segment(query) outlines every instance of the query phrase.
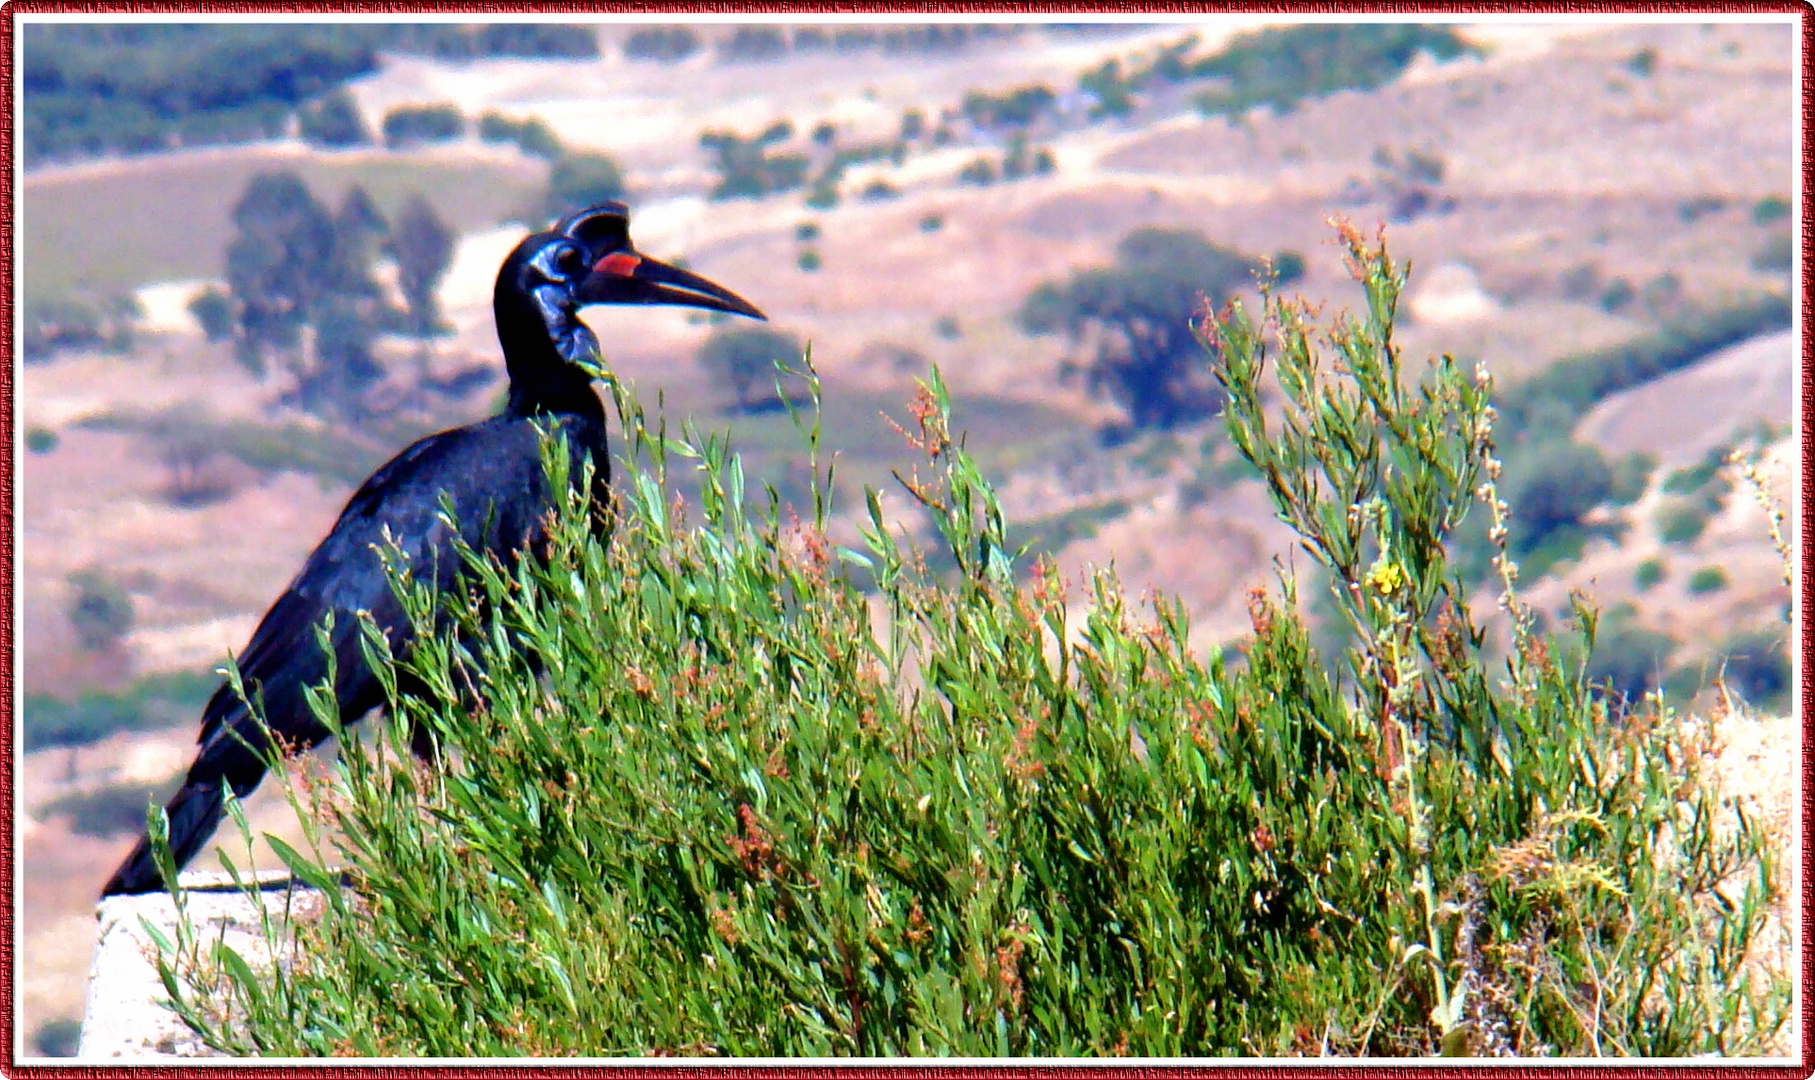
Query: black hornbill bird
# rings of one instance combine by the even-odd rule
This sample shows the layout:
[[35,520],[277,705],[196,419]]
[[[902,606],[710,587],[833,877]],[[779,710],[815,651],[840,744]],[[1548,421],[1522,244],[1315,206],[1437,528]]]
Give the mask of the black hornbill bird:
[[[382,702],[381,685],[361,656],[359,613],[368,613],[400,655],[409,645],[409,628],[380,561],[380,547],[395,542],[417,578],[444,590],[455,584],[461,564],[454,535],[442,515],[442,499],[450,496],[461,538],[477,552],[496,554],[507,565],[542,538],[551,501],[542,465],[539,428],[564,432],[578,478],[584,461],[594,469],[593,498],[602,500],[608,478],[605,411],[591,384],[601,373],[598,341],[576,314],[591,304],[666,304],[707,308],[762,319],[764,315],[741,297],[701,277],[641,255],[630,244],[626,206],[612,201],[577,213],[522,241],[505,260],[494,287],[493,309],[510,383],[507,405],[498,416],[420,439],[374,473],[354,494],[328,534],[260,622],[237,662],[245,692],[261,704],[267,726],[285,753],[314,747],[331,734],[309,711],[304,690],[326,682],[329,662],[316,633],[330,617],[336,696],[342,716],[353,721]],[[269,742],[238,693],[224,682],[204,707],[197,755],[182,786],[166,806],[170,844],[179,869],[201,849],[224,815],[224,788],[243,798],[257,786],[266,770]],[[141,839],[104,888],[102,896],[150,892],[164,887],[146,838]]]

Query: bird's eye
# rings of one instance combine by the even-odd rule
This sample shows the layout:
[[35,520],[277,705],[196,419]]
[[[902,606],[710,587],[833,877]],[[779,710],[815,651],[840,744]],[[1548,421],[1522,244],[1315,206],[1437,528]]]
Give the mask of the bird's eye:
[[556,250],[554,258],[556,267],[561,273],[563,277],[572,278],[581,274],[585,268],[585,259],[578,247],[571,244],[563,244]]

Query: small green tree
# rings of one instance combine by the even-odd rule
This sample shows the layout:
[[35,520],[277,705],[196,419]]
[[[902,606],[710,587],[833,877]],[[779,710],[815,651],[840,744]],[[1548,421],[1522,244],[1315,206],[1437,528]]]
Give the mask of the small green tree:
[[425,348],[429,340],[443,328],[436,292],[452,261],[456,236],[421,194],[415,194],[404,204],[390,238],[390,250],[397,262],[399,287],[407,306],[409,332],[421,340]]
[[400,105],[388,111],[382,121],[383,138],[387,147],[402,148],[418,144],[449,141],[460,138],[465,133],[466,119],[455,104],[448,103],[422,105]]
[[714,331],[701,346],[698,356],[699,363],[712,377],[732,390],[737,410],[746,412],[780,405],[783,400],[774,390],[759,393],[757,388],[773,381],[779,365],[796,365],[803,354],[803,346],[798,336],[769,327],[724,326]]
[[299,132],[304,141],[327,148],[341,148],[369,144],[373,139],[361,113],[349,92],[342,87],[299,112]]
[[557,159],[550,171],[548,192],[545,202],[546,217],[557,217],[609,200],[621,198],[626,190],[622,171],[616,160],[605,153],[565,153]]
[[67,580],[72,591],[67,610],[69,621],[82,648],[91,652],[112,652],[118,649],[132,628],[136,612],[131,597],[119,583],[96,569],[90,568],[71,573]]
[[1150,227],[1127,234],[1118,245],[1113,266],[1075,271],[1066,281],[1042,284],[1027,297],[1018,313],[1022,328],[1032,334],[1064,332],[1077,354],[1068,370],[1082,375],[1090,389],[1124,407],[1133,426],[1166,428],[1212,416],[1221,398],[1217,388],[1197,359],[1200,351],[1192,332],[1192,321],[1206,302],[1219,305],[1241,287],[1252,285],[1263,264],[1259,259],[1214,245],[1196,232]]

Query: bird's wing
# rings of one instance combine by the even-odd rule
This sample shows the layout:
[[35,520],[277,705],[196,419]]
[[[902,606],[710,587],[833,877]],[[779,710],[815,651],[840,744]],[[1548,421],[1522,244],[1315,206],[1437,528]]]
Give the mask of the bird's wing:
[[[378,552],[393,547],[419,577],[448,588],[461,566],[441,502],[451,496],[460,533],[473,548],[505,555],[532,539],[547,501],[534,430],[526,426],[487,422],[421,439],[376,472],[354,494],[329,533],[261,621],[237,662],[246,688],[262,687],[269,721],[278,733],[305,744],[321,740],[300,691],[322,681],[328,669],[315,636],[327,615],[334,615],[331,643],[338,669],[336,690],[344,708],[374,691],[359,652],[359,613],[368,612],[398,648],[407,640],[407,628]],[[200,739],[205,745],[226,720],[244,711],[231,689],[223,687],[205,710]]]

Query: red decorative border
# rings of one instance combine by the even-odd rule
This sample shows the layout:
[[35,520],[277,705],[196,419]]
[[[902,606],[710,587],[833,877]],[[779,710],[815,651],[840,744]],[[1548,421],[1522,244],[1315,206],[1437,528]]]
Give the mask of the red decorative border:
[[[1546,14],[1559,16],[1793,14],[1799,16],[1801,49],[1802,293],[1800,588],[1803,618],[1800,630],[1800,701],[1805,719],[1815,708],[1815,678],[1807,659],[1815,654],[1815,631],[1806,615],[1815,597],[1815,574],[1805,554],[1815,547],[1815,521],[1807,511],[1815,492],[1815,327],[1807,302],[1815,290],[1815,203],[1809,196],[1815,157],[1815,8],[1802,0],[1741,0],[1684,4],[1667,0],[1472,0],[1450,3],[1416,0],[1357,3],[1340,0],[1261,0],[1189,3],[1160,0],[1002,2],[903,0],[756,0],[748,2],[457,0],[432,5],[408,0],[337,0],[258,3],[247,0],[11,0],[0,23],[0,93],[6,101],[0,132],[0,358],[0,538],[0,668],[0,781],[0,924],[0,1027],[11,1039],[0,1075],[57,1080],[101,1080],[108,1077],[329,1077],[356,1080],[400,1073],[431,1078],[492,1076],[512,1080],[551,1076],[607,1076],[629,1080],[683,1076],[700,1080],[840,1080],[858,1077],[935,1080],[959,1077],[1130,1080],[1196,1075],[1267,1079],[1317,1070],[1371,1078],[1470,1076],[1484,1071],[1482,1064],[1345,1064],[1317,1058],[1302,1065],[1151,1066],[1075,1065],[815,1065],[531,1066],[437,1065],[20,1066],[19,1033],[15,1031],[15,869],[14,798],[15,592],[14,243],[14,44],[19,14],[293,14],[342,15],[474,14],[871,15],[986,15],[1007,20],[1019,15],[1106,13],[1165,16],[1222,14],[1337,15],[1413,15]],[[1586,1073],[1610,1077],[1688,1077],[1799,1078],[1815,1075],[1815,987],[1811,980],[1815,936],[1806,913],[1798,930],[1802,950],[1801,1065],[1739,1066],[1697,1062],[1675,1065],[1493,1064],[1492,1075],[1510,1077]],[[1810,822],[1815,806],[1815,763],[1805,735],[1802,757],[1802,912],[1815,905]]]

